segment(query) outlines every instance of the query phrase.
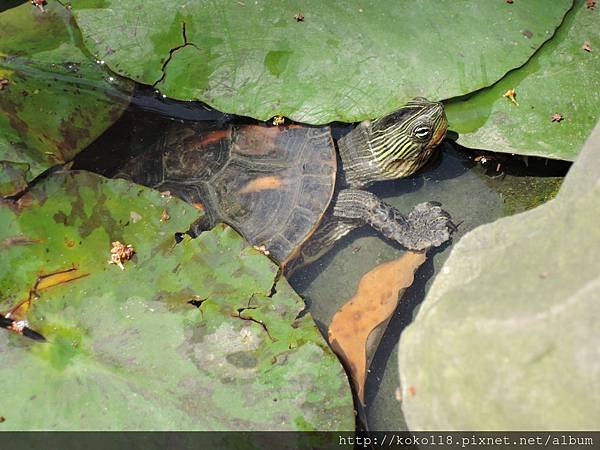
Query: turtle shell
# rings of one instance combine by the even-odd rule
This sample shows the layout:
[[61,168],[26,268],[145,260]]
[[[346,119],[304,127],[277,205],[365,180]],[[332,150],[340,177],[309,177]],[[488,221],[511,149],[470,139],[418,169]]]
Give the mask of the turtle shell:
[[272,127],[257,125],[232,126],[226,129],[219,129],[203,123],[172,127],[154,149],[144,152],[142,161],[133,161],[125,171],[132,180],[178,196],[204,209],[217,221],[225,222],[234,228],[255,246],[264,246],[275,260],[283,265],[296,255],[301,246],[313,233],[321,221],[332,199],[336,174],[336,154],[329,127],[288,126]]

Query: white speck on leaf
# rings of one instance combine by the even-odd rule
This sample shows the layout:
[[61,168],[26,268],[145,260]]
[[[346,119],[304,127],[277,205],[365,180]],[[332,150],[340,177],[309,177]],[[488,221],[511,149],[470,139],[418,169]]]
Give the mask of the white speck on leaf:
[[142,219],[142,216],[138,213],[134,211],[131,211],[130,214],[130,218],[131,220],[134,224],[138,222]]

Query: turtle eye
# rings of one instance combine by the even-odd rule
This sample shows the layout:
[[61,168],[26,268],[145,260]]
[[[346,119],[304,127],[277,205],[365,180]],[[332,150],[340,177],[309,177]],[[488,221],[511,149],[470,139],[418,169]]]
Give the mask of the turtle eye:
[[415,128],[413,134],[414,132],[415,137],[421,140],[423,140],[428,139],[431,135],[431,131],[430,127],[426,126],[419,126]]

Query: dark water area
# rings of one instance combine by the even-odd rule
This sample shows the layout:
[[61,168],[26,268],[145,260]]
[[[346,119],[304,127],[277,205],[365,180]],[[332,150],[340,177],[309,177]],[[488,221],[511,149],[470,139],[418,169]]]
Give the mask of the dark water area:
[[[557,192],[570,164],[541,158],[527,158],[464,148],[447,138],[442,144],[437,156],[415,176],[397,181],[377,183],[370,190],[401,211],[408,212],[414,205],[426,201],[439,201],[460,226],[450,242],[430,252],[427,260],[416,273],[414,282],[401,300],[376,353],[367,378],[366,399],[369,427],[373,430],[405,430],[406,426],[395,392],[399,384],[397,354],[398,342],[403,329],[411,322],[432,281],[451,251],[453,246],[465,233],[482,224],[491,222],[503,216],[522,212],[551,199]],[[93,171],[108,177],[114,176],[122,166],[159,141],[173,122],[202,121],[225,127],[232,123],[259,123],[252,119],[220,113],[197,102],[179,102],[166,99],[149,87],[138,87],[129,108],[118,121],[75,159],[73,168]],[[361,277],[379,264],[400,257],[404,250],[397,244],[384,240],[365,227],[352,232],[337,243],[333,249],[318,261],[294,273],[289,282],[303,298],[324,336],[333,315],[354,293]],[[333,138],[338,138],[352,128],[350,124],[332,124]]]
[[27,0],[2,0],[0,3],[0,13],[11,8],[18,6],[24,3],[27,3]]

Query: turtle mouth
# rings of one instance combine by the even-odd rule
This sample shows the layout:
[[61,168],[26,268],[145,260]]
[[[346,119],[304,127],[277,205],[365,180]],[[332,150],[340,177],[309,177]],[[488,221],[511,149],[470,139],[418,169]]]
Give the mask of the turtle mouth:
[[431,148],[435,147],[440,144],[446,135],[448,128],[447,124],[439,127],[434,134],[428,147]]
[[447,118],[445,114],[443,103],[439,102],[432,102],[430,113],[436,128],[433,135],[430,141],[428,146],[427,144],[428,149],[433,148],[440,144],[446,135],[448,128],[448,122]]

